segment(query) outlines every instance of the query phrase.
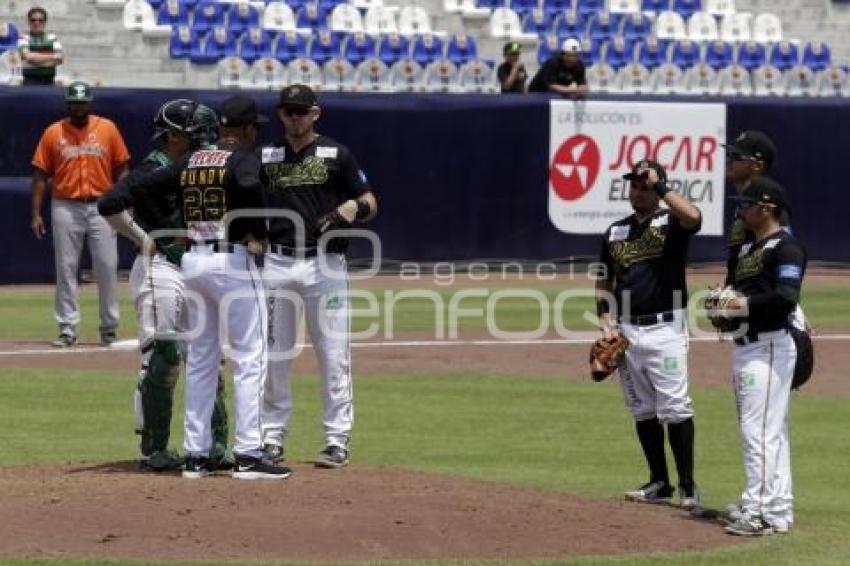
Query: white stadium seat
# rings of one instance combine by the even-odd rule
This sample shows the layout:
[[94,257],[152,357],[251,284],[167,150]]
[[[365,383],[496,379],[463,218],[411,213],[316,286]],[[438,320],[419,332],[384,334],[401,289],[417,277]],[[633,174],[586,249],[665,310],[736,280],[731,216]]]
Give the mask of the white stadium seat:
[[725,16],[736,12],[735,4],[734,0],[704,0],[703,5],[703,10],[708,13],[714,16]]
[[717,94],[719,90],[718,77],[716,71],[710,66],[704,63],[701,63],[691,68],[685,73],[684,82],[685,90],[688,94],[703,95],[712,95]]
[[532,33],[523,33],[521,23],[518,14],[510,8],[504,7],[494,9],[490,19],[490,36],[496,39],[507,39],[524,43],[537,43],[538,39],[536,34]]
[[782,96],[786,94],[786,83],[784,74],[778,69],[770,65],[765,65],[758,68],[753,71],[753,80],[754,94],[757,96]]
[[753,93],[753,86],[750,74],[745,68],[738,65],[732,65],[722,69],[718,75],[718,90],[720,95],[727,96],[751,96]]
[[760,43],[775,43],[782,40],[782,26],[780,18],[774,14],[765,12],[757,15],[753,22],[752,29],[753,39]]
[[126,30],[141,31],[146,24],[155,23],[154,12],[150,4],[144,0],[128,0],[123,8],[123,25]]
[[424,74],[423,68],[410,58],[406,58],[399,61],[394,64],[391,69],[391,81],[394,92],[424,92],[423,80]]
[[280,31],[292,31],[296,30],[296,21],[295,16],[291,8],[283,2],[277,1],[273,1],[268,4],[263,12],[262,27],[267,30]]
[[500,87],[497,81],[496,74],[491,67],[484,62],[478,59],[474,59],[461,66],[459,73],[458,84],[461,91],[467,93],[493,94],[500,91]]
[[352,64],[342,57],[329,59],[323,66],[322,70],[323,74],[324,88],[327,91],[354,91],[356,84],[356,71]]
[[709,42],[717,40],[719,36],[716,18],[706,12],[695,12],[688,21],[688,36],[692,41],[699,42]]
[[333,9],[330,16],[330,30],[336,32],[356,33],[364,31],[364,24],[359,10],[351,4],[338,4]]
[[617,85],[616,79],[617,73],[611,65],[603,62],[599,62],[588,67],[586,71],[586,78],[588,85],[592,92],[600,92],[607,93],[616,91]]
[[252,86],[248,65],[245,61],[238,57],[230,56],[219,61],[217,65],[218,81],[219,86],[226,89],[239,89]]
[[289,81],[292,83],[306,84],[315,90],[322,90],[323,86],[323,76],[321,68],[311,59],[305,57],[302,57],[291,60],[287,68]]
[[817,86],[815,73],[805,65],[799,65],[785,71],[785,75],[787,94],[790,96],[817,96]]
[[269,57],[264,57],[257,60],[251,65],[250,74],[252,86],[257,89],[270,90],[279,90],[288,84],[287,69],[281,62],[276,59]]
[[10,49],[0,54],[0,84],[5,85],[19,85],[22,81],[22,63],[19,55],[15,49]]
[[681,94],[685,92],[684,75],[681,69],[676,65],[671,63],[667,63],[656,68],[651,74],[650,81],[654,93],[661,94]]
[[399,33],[410,36],[428,33],[432,33],[431,21],[429,16],[425,9],[420,6],[404,6],[399,13]]
[[365,32],[376,37],[380,35],[388,35],[392,33],[398,33],[398,26],[396,20],[396,11],[385,6],[375,6],[367,10],[364,20],[364,26]]
[[455,65],[445,58],[441,58],[432,62],[426,67],[425,72],[424,84],[427,92],[438,93],[455,93],[459,91],[458,78],[458,71]]
[[652,92],[651,77],[650,71],[643,65],[637,62],[633,62],[621,68],[617,74],[616,81],[616,90],[623,93],[634,94],[648,94]]
[[355,90],[369,92],[388,92],[392,91],[392,84],[388,67],[381,61],[378,58],[372,57],[359,64],[356,70],[355,81]]
[[655,34],[658,39],[670,39],[674,40],[685,39],[687,35],[686,25],[681,15],[673,11],[666,10],[660,13],[657,18],[655,24]]
[[817,83],[817,91],[820,96],[829,97],[838,97],[836,96],[850,97],[850,77],[838,64],[826,69],[818,74]]
[[752,14],[742,12],[727,15],[721,20],[720,35],[720,40],[733,43],[744,43],[752,40],[751,24]]

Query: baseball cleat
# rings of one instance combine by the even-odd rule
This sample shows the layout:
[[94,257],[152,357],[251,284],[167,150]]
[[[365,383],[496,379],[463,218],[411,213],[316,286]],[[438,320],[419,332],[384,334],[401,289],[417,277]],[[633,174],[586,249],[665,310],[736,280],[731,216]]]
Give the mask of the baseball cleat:
[[52,347],[63,348],[72,347],[77,343],[77,338],[75,335],[67,334],[60,334],[56,340],[52,342]]
[[114,331],[107,331],[101,333],[100,337],[101,345],[105,346],[109,346],[117,341],[118,339],[117,333]]
[[346,449],[335,445],[329,445],[321,452],[319,454],[314,463],[316,467],[325,468],[340,468],[349,465],[349,454]]
[[149,456],[144,458],[140,463],[141,469],[145,471],[152,471],[157,472],[182,469],[184,464],[184,459],[177,454],[164,450],[156,451]]
[[265,479],[285,479],[292,474],[292,470],[286,467],[274,465],[266,462],[262,459],[242,456],[237,456],[234,468],[231,476],[236,479],[248,480]]
[[267,443],[263,445],[263,460],[268,463],[276,464],[284,460],[283,452],[283,447],[279,445]]
[[208,461],[206,458],[187,456],[185,460],[182,475],[183,478],[192,479],[199,479],[208,476],[211,472]]
[[774,533],[773,528],[759,517],[750,518],[742,517],[742,518],[728,525],[725,529],[727,533],[739,536],[765,536]]
[[669,484],[661,481],[657,481],[648,483],[635,490],[626,492],[625,495],[626,500],[637,502],[657,504],[669,504],[672,496],[675,492],[675,488]]
[[680,486],[679,488],[680,502],[679,500],[680,507],[686,510],[690,510],[700,505],[700,495],[695,485],[687,489]]
[[744,518],[744,514],[740,503],[730,503],[725,508],[721,515],[723,519],[729,523],[733,523]]
[[785,520],[777,520],[770,524],[772,529],[775,534],[789,534],[793,526],[793,523]]

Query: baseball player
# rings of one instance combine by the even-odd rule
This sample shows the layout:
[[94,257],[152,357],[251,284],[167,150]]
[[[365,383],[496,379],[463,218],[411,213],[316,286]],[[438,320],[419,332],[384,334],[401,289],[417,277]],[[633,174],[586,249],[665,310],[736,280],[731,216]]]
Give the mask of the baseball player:
[[272,461],[281,461],[292,408],[291,385],[291,365],[296,344],[296,330],[304,314],[319,364],[324,410],[323,421],[326,445],[314,462],[318,467],[337,468],[348,465],[353,413],[352,384],[350,355],[348,282],[346,261],[347,239],[338,237],[331,239],[325,249],[319,249],[319,237],[327,231],[370,220],[377,212],[377,202],[364,174],[347,147],[313,130],[321,113],[316,96],[308,86],[295,84],[282,89],[277,113],[285,129],[284,139],[279,145],[262,148],[262,164],[269,208],[294,211],[298,219],[271,217],[269,230],[270,244],[265,260],[264,276],[269,296],[270,328],[269,336],[270,354],[269,378],[265,389],[263,411],[265,454]]
[[796,346],[788,330],[792,323],[789,318],[797,306],[806,265],[806,254],[794,237],[779,224],[782,213],[788,209],[785,193],[780,185],[763,176],[752,179],[741,195],[734,197],[738,204],[736,213],[754,237],[742,245],[732,277],[734,288],[743,296],[727,308],[739,310],[746,325],[736,339],[733,354],[733,375],[746,478],[739,517],[726,528],[730,533],[748,536],[788,532],[793,522],[793,497],[790,491],[791,485],[790,448],[787,421],[791,382],[796,362]]
[[[159,251],[151,258],[140,253],[135,260],[130,273],[130,289],[136,308],[139,331],[139,343],[142,356],[139,380],[134,396],[137,433],[141,435],[140,450],[142,468],[156,471],[180,468],[183,460],[167,450],[172,413],[174,390],[179,375],[181,346],[173,337],[181,330],[185,301],[185,286],[179,264],[186,247],[174,238],[166,237],[157,239]],[[138,168],[138,172],[149,172],[172,164],[191,150],[213,143],[217,137],[216,114],[209,108],[191,100],[179,99],[167,102],[160,108],[154,119],[158,148],[149,153]],[[98,200],[98,209],[118,232],[132,240],[140,250],[146,235],[157,230],[178,230],[184,227],[176,195],[169,194],[156,201],[136,197],[122,185]],[[215,442],[212,461],[218,467],[223,467],[227,440],[227,421],[223,376],[220,371],[216,402],[212,417]],[[167,224],[156,224],[156,207],[171,212]],[[131,206],[134,212],[132,217],[126,212]]]
[[[221,347],[226,342],[234,368],[235,433],[233,478],[242,479],[284,479],[292,473],[290,469],[265,462],[262,457],[262,431],[260,419],[262,388],[266,373],[266,299],[254,255],[262,253],[266,232],[265,221],[256,215],[262,213],[262,188],[259,177],[260,164],[253,152],[259,126],[268,120],[259,114],[252,99],[236,95],[223,101],[219,115],[219,138],[215,144],[195,151],[177,163],[125,181],[131,190],[144,195],[178,194],[189,241],[181,262],[187,294],[193,296],[188,305],[189,330],[193,333],[188,345],[184,439],[185,460],[183,478],[203,478],[211,472],[209,457],[214,445],[210,426],[215,397]],[[150,254],[152,242],[145,241],[142,248]]]
[[[606,265],[607,277],[597,281],[597,308],[606,338],[620,332],[630,343],[620,375],[626,402],[636,422],[637,434],[649,468],[649,481],[639,488],[625,494],[627,500],[652,503],[668,503],[675,491],[669,480],[665,454],[665,423],[678,473],[680,505],[686,509],[698,505],[699,497],[693,475],[694,415],[692,400],[689,396],[687,368],[688,334],[684,308],[688,297],[685,279],[686,254],[690,237],[701,227],[701,212],[687,200],[667,186],[666,172],[657,162],[645,160],[637,163],[624,178],[630,181],[629,197],[634,213],[610,226],[604,234],[600,261]],[[662,199],[668,208],[659,207]]]

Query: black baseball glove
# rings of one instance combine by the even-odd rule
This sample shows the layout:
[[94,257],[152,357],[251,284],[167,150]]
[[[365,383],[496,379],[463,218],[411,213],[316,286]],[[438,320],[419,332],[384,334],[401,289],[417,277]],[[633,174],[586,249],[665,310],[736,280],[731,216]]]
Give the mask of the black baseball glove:
[[796,361],[791,386],[791,390],[796,390],[809,381],[813,373],[814,359],[814,355],[813,344],[809,333],[792,325],[789,331],[795,343],[797,351]]

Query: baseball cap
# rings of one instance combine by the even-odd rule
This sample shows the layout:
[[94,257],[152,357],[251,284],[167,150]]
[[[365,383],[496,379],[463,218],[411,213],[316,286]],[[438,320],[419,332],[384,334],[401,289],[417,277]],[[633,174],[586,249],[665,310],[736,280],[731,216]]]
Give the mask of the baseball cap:
[[294,84],[286,87],[281,90],[278,106],[278,108],[286,107],[299,108],[310,108],[318,105],[318,101],[314,92],[309,86],[302,84]]
[[764,132],[753,130],[743,131],[733,143],[722,145],[728,153],[747,158],[753,158],[764,162],[767,167],[771,166],[775,157],[776,149],[772,140]]
[[577,39],[573,38],[567,38],[562,42],[561,46],[561,50],[566,53],[581,53],[581,44]]
[[504,45],[503,50],[503,54],[506,55],[510,54],[521,53],[522,49],[521,45],[517,42],[511,41],[513,42],[508,42]]
[[255,101],[251,98],[240,95],[234,95],[223,101],[220,108],[219,117],[219,125],[226,127],[235,127],[256,124],[258,125],[268,123],[268,117],[258,113]]
[[667,182],[667,177],[665,169],[660,164],[655,161],[645,159],[636,163],[630,172],[622,176],[624,179],[631,180],[635,179],[639,177],[639,171],[650,169],[655,170],[660,181]]
[[66,102],[91,102],[93,99],[92,90],[90,85],[81,81],[74,81],[67,86],[65,98]]
[[730,197],[730,200],[737,202],[744,202],[771,205],[787,210],[789,207],[788,202],[784,188],[776,182],[768,177],[761,175],[752,179],[747,187],[741,195]]

